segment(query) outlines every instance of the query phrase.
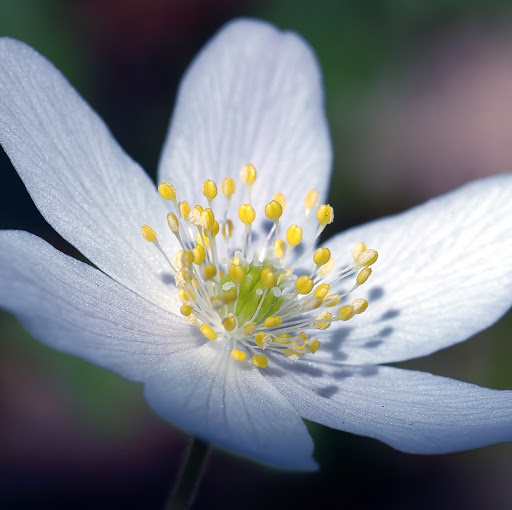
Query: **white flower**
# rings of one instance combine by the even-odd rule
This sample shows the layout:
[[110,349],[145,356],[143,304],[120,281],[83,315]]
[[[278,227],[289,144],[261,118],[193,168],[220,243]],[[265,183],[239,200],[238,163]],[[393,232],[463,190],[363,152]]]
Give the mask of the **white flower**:
[[[122,151],[104,125],[51,64],[23,43],[4,38],[0,43],[0,135],[2,144],[42,214],[55,230],[83,253],[96,268],[65,256],[37,237],[25,232],[0,232],[0,305],[18,316],[29,331],[43,342],[112,370],[129,379],[145,382],[145,395],[156,412],[179,427],[214,444],[271,465],[304,470],[314,469],[313,446],[302,417],[341,430],[377,438],[403,451],[419,453],[449,452],[512,439],[512,392],[487,389],[437,376],[378,365],[422,356],[461,341],[494,323],[510,306],[512,298],[512,177],[505,175],[478,181],[402,214],[371,223],[334,237],[325,244],[337,263],[333,270],[314,273],[312,293],[296,294],[294,277],[314,271],[311,246],[317,229],[316,208],[305,216],[304,197],[315,188],[321,205],[326,196],[331,158],[318,66],[311,51],[300,38],[257,21],[235,21],[224,28],[198,56],[184,77],[160,163],[159,180],[173,183],[180,199],[208,206],[202,191],[204,179],[214,179],[220,188],[223,177],[235,176],[237,189],[228,212],[226,198],[219,193],[212,203],[220,229],[224,228],[224,211],[235,222],[233,235],[228,242],[218,233],[215,250],[219,257],[206,272],[191,263],[190,254],[175,256],[180,247],[166,220],[172,201],[164,201],[141,168]],[[302,260],[296,247],[284,260],[277,257],[282,246],[264,250],[267,223],[264,210],[276,191],[284,194],[287,203],[280,221],[280,237],[291,223],[302,224],[305,250]],[[330,282],[328,293],[350,289],[349,277],[334,278],[341,266],[364,272],[367,262],[353,262],[352,247],[361,240],[379,250],[380,258],[370,279],[345,303],[329,308],[336,296],[312,298],[321,283]],[[227,271],[232,261],[223,259],[235,247],[242,248],[235,271],[250,272],[262,291],[244,293],[233,278],[220,281],[219,270]],[[182,311],[172,267],[183,263],[195,276],[180,273],[193,298]],[[258,314],[251,299],[259,300],[272,291],[275,306],[262,313],[246,338],[241,329]],[[189,248],[187,222],[170,216],[170,224]],[[158,234],[158,247],[140,237],[141,226],[148,224]],[[257,217],[246,207],[239,213],[251,229],[247,239],[235,207],[250,200]],[[215,230],[214,218],[195,210],[193,222]],[[239,169],[250,162],[259,172],[251,189],[251,167],[246,167],[245,186],[238,179]],[[236,288],[241,309],[230,309],[225,293]],[[340,320],[366,308],[366,298],[370,308],[347,323]],[[255,266],[261,263],[272,270],[263,278]],[[279,205],[274,204],[269,217],[280,218]],[[165,185],[161,194],[172,199],[173,189]],[[291,265],[292,276],[274,281]],[[143,227],[145,238],[154,241],[152,229]],[[311,282],[306,278],[296,288],[308,290]],[[256,331],[266,331],[268,336],[256,339]],[[275,336],[288,331],[294,338]],[[289,240],[301,236],[296,228]]]

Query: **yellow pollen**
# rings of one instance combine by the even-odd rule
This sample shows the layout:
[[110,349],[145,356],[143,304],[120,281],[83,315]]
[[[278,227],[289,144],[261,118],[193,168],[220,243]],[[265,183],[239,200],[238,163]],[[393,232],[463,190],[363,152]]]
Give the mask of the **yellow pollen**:
[[265,288],[269,289],[275,286],[276,284],[276,277],[274,271],[273,272],[271,268],[266,267],[262,269],[261,274],[261,279],[265,287]]
[[206,253],[205,248],[201,245],[196,245],[194,249],[193,248],[194,262],[197,265],[201,265],[204,261],[206,257]]
[[312,342],[307,345],[308,350],[313,354],[318,350],[321,344],[322,343],[315,338]]
[[179,289],[179,297],[182,302],[186,302],[190,301],[190,297],[189,296],[184,289]]
[[291,225],[288,229],[286,235],[286,239],[290,246],[294,247],[298,245],[302,240],[303,235],[303,231],[301,227],[297,225]]
[[274,252],[275,256],[279,258],[283,257],[286,251],[286,243],[281,239],[277,239],[275,243],[275,248]]
[[243,351],[237,349],[233,349],[231,352],[231,357],[236,360],[239,361],[246,361],[247,357],[247,354]]
[[328,284],[320,284],[315,290],[314,295],[315,297],[322,298],[322,299],[326,297],[330,289],[330,285]]
[[317,221],[323,226],[332,223],[334,216],[334,212],[331,206],[327,204],[322,204],[318,209],[316,215]]
[[181,257],[181,261],[182,265],[188,268],[190,268],[194,262],[194,253],[190,250],[182,250]]
[[235,192],[236,188],[234,179],[232,177],[228,177],[224,179],[223,180],[221,184],[221,190],[225,197],[229,199]]
[[209,208],[205,208],[201,213],[202,226],[203,228],[208,230],[212,228],[215,222],[215,217],[213,211]]
[[246,272],[243,267],[239,265],[231,264],[228,269],[228,274],[231,279],[237,283],[240,284],[243,282],[246,276]]
[[276,327],[280,326],[282,322],[282,318],[279,316],[270,316],[265,319],[264,323],[265,327],[270,328]]
[[328,320],[324,320],[327,319],[331,319],[332,315],[330,312],[322,312],[316,317],[317,321],[313,325],[318,329],[327,329],[331,324],[332,323]]
[[305,208],[307,213],[308,213],[314,208],[318,205],[319,199],[319,193],[314,189],[312,189],[312,190],[308,192],[304,201]]
[[257,326],[256,323],[252,322],[248,323],[247,322],[244,326],[244,332],[245,336],[252,336],[256,331]]
[[217,273],[217,269],[215,265],[210,263],[204,266],[204,277],[206,280],[210,280],[214,278],[215,277]]
[[378,258],[378,252],[372,249],[366,249],[359,257],[357,262],[359,266],[364,266],[368,267],[376,262]]
[[282,192],[278,192],[274,194],[273,199],[273,200],[278,202],[281,206],[283,210],[283,212],[286,206],[286,199]]
[[278,221],[282,215],[283,211],[283,209],[281,205],[278,201],[274,200],[273,200],[265,205],[265,213],[267,217],[268,218],[273,221]]
[[336,293],[334,292],[327,295],[324,301],[324,305],[327,307],[332,307],[337,305],[341,301],[341,297]]
[[191,209],[188,203],[189,202],[183,201],[178,204],[178,209],[179,207],[180,214],[183,219],[188,219]]
[[185,316],[189,316],[193,311],[193,307],[189,305],[185,304],[183,304],[180,308],[180,313]]
[[322,266],[328,262],[330,262],[329,261],[331,257],[331,253],[329,249],[327,248],[319,248],[314,252],[313,259],[316,265],[318,266]]
[[234,302],[237,298],[237,292],[235,288],[233,288],[223,293],[223,300],[225,304],[228,304]]
[[347,321],[348,320],[354,316],[355,312],[354,308],[350,305],[348,305],[341,307],[338,311],[338,318],[343,321]]
[[209,340],[213,341],[217,338],[217,334],[215,332],[212,327],[207,324],[204,324],[200,326],[200,330],[203,335]]
[[161,197],[166,200],[170,200],[174,202],[176,201],[176,191],[175,187],[171,184],[169,182],[165,181],[158,186],[158,191]]
[[167,222],[170,229],[174,234],[178,234],[179,230],[179,222],[175,214],[171,212],[167,214]]
[[238,214],[241,221],[247,226],[251,224],[254,221],[255,217],[255,211],[251,204],[241,204],[238,210]]
[[141,234],[144,239],[148,242],[155,243],[157,240],[157,235],[154,229],[151,227],[147,225],[143,225],[141,228]]
[[257,172],[255,167],[251,164],[247,164],[241,169],[240,174],[242,182],[246,185],[250,187],[255,181],[257,176]]
[[306,295],[310,293],[314,287],[314,283],[312,279],[308,276],[307,275],[303,275],[296,280],[295,284],[295,288],[298,294]]
[[251,359],[253,365],[259,368],[263,368],[267,367],[268,363],[268,359],[266,356],[257,354],[259,355],[253,355]]
[[359,242],[354,245],[354,246],[352,250],[352,255],[354,262],[357,262],[361,254],[367,249],[367,245],[363,242]]
[[357,276],[356,281],[358,285],[361,285],[367,281],[373,270],[369,267],[364,267],[359,273]]
[[217,195],[217,186],[216,184],[213,180],[209,179],[204,182],[203,187],[203,195],[210,201],[214,199]]
[[360,298],[358,298],[351,303],[352,308],[353,308],[355,313],[357,314],[361,314],[362,313],[368,308],[368,304],[367,300]]
[[233,331],[238,323],[233,315],[229,315],[229,316],[224,319],[223,318],[222,325],[226,331]]
[[256,334],[255,338],[255,342],[257,346],[264,350],[271,343],[271,339],[269,335],[263,332],[260,332]]

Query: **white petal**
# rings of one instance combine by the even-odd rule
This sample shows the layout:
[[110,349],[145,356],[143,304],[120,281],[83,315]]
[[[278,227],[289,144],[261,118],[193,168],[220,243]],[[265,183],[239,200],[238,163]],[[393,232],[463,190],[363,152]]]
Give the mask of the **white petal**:
[[290,401],[304,418],[341,430],[378,439],[402,451],[425,454],[442,453],[475,448],[491,444],[512,440],[512,391],[494,390],[424,373],[388,367],[366,366],[327,366],[320,363],[312,363],[302,369],[299,361],[296,367],[282,367],[274,370],[272,381]]
[[[323,103],[323,94],[320,72],[316,59],[308,45],[296,34],[278,31],[269,24],[257,21],[243,20],[230,23],[217,34],[194,60],[184,77],[177,97],[176,106],[162,154],[159,171],[160,180],[168,180],[175,184],[182,198],[199,197],[203,180],[208,178],[215,179],[218,185],[224,177],[231,176],[236,179],[238,191],[233,200],[236,205],[247,200],[247,194],[239,179],[239,172],[243,165],[251,162],[258,170],[258,178],[253,187],[253,201],[257,214],[255,230],[264,218],[263,206],[278,192],[284,193],[287,199],[287,208],[282,219],[283,225],[302,222],[304,218],[304,197],[312,188],[316,188],[322,197],[326,196],[331,164],[331,150]],[[224,204],[224,196],[216,199]]]
[[146,383],[145,392],[147,400],[158,414],[189,433],[230,451],[276,467],[303,470],[316,470],[316,464],[312,457],[313,443],[302,420],[287,400],[252,365],[233,360],[225,346],[213,342],[194,351],[174,356],[167,363],[164,371],[153,377]]
[[337,236],[326,244],[340,261],[356,241],[363,241],[380,252],[369,281],[353,295],[368,298],[369,308],[365,313],[329,330],[330,338],[316,355],[320,359],[352,364],[381,363],[403,360],[425,355],[464,340],[494,323],[509,309],[512,303],[512,175],[503,175],[475,182],[403,213],[364,225]]
[[[101,120],[82,99],[53,65],[24,43],[2,37],[0,46],[0,140],[38,208],[49,223],[66,239],[102,270],[131,289],[161,305],[166,302],[166,285],[162,279],[168,269],[158,251],[142,239],[139,233],[142,225],[147,222],[160,233],[168,233],[165,208],[149,178],[121,149]],[[162,237],[162,245],[172,238],[171,234]]]
[[54,348],[76,355],[101,366],[112,370],[129,379],[143,380],[148,377],[174,353],[195,348],[199,341],[197,330],[168,312],[150,303],[91,266],[64,255],[39,238],[26,232],[0,231],[0,306],[16,315],[34,337]]

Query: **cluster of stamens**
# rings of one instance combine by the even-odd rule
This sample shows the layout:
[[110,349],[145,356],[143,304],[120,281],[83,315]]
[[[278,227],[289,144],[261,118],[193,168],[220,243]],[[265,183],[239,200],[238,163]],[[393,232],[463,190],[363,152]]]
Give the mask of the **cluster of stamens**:
[[[251,190],[257,176],[255,166],[245,165],[240,174],[242,182],[248,189],[249,201],[238,206],[238,217],[244,228],[242,246],[235,250],[231,247],[235,225],[229,214],[236,187],[234,178],[226,177],[219,188],[224,196],[224,214],[217,219],[213,205],[218,193],[217,184],[212,180],[205,180],[202,191],[209,206],[204,208],[200,205],[191,206],[185,201],[178,201],[175,187],[167,182],[160,184],[158,190],[161,197],[171,202],[174,210],[167,215],[168,226],[182,247],[171,260],[160,246],[155,230],[145,224],[141,229],[142,236],[157,247],[168,262],[174,274],[181,302],[180,313],[190,322],[198,325],[202,334],[211,342],[223,337],[232,342],[231,357],[239,361],[246,361],[249,356],[254,366],[267,367],[268,359],[263,352],[278,352],[296,361],[306,353],[315,353],[321,345],[313,332],[329,328],[334,321],[346,321],[368,309],[367,301],[360,298],[338,307],[342,300],[368,279],[372,271],[370,267],[377,259],[378,253],[361,242],[352,247],[352,264],[335,270],[335,261],[327,247],[314,249],[316,241],[326,226],[333,221],[333,208],[327,204],[318,205],[319,193],[312,189],[304,199],[305,215],[315,214],[318,225],[315,237],[299,256],[297,247],[302,243],[303,229],[295,223],[287,228],[284,239],[280,238],[280,220],[287,203],[282,193],[276,193],[264,210],[265,216],[273,225],[261,250],[248,255],[252,241],[251,228],[257,214],[251,203]],[[311,255],[315,268],[308,274],[297,274],[298,264]],[[331,290],[334,285],[350,277],[354,280],[347,291],[339,293]]]

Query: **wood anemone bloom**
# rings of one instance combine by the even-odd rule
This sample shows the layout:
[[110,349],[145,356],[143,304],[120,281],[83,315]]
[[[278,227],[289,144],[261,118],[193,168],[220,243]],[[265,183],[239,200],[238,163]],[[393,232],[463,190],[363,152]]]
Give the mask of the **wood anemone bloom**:
[[0,136],[2,145],[45,219],[94,265],[89,265],[66,256],[32,234],[16,231],[0,231],[0,306],[16,315],[37,339],[57,349],[74,354],[145,385],[145,397],[156,412],[185,431],[228,450],[269,465],[298,470],[314,470],[313,445],[302,418],[334,428],[379,439],[405,452],[436,453],[467,449],[512,439],[512,392],[492,390],[441,377],[380,365],[420,357],[464,340],[498,320],[509,309],[512,298],[512,176],[503,175],[477,181],[406,212],[349,230],[317,245],[318,236],[334,216],[326,201],[332,153],[324,111],[320,72],[312,51],[300,37],[258,21],[242,20],[229,23],[201,50],[183,79],[159,167],[159,187],[121,149],[101,120],[48,61],[23,43],[6,38],[0,40]]

